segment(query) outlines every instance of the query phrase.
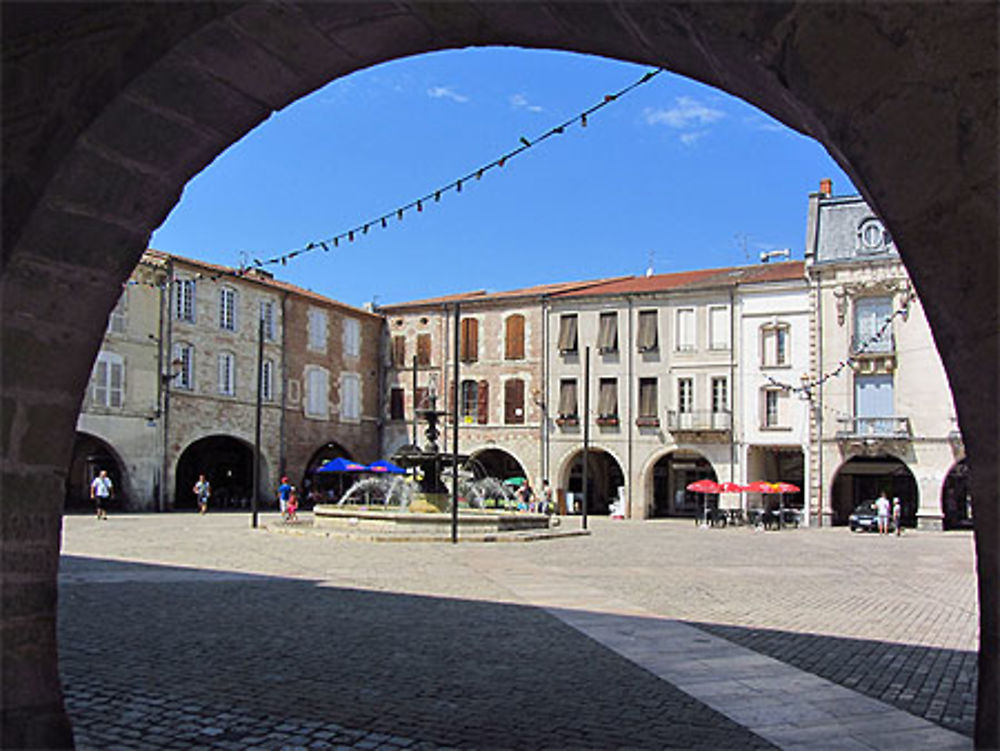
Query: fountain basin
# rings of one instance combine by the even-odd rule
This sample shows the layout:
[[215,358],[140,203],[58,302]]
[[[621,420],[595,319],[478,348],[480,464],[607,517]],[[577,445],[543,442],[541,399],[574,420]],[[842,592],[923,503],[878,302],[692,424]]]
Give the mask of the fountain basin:
[[[318,531],[330,531],[370,538],[398,538],[412,540],[450,539],[452,526],[451,512],[431,513],[410,513],[404,509],[392,510],[321,504],[313,508],[313,527]],[[459,538],[488,538],[519,533],[544,532],[557,525],[559,520],[544,514],[462,509],[458,516]]]

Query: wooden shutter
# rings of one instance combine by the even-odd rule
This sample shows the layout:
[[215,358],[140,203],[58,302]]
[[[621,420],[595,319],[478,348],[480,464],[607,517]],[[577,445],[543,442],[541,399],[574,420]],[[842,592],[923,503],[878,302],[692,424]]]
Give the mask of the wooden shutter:
[[474,362],[478,360],[478,320],[473,318],[466,318],[461,320],[460,341],[460,359],[465,362]]
[[654,310],[649,311],[639,311],[638,324],[637,347],[640,352],[652,351],[658,349],[658,330],[657,321],[658,313]]
[[510,379],[505,382],[505,399],[504,397],[505,416],[504,420],[506,424],[522,424],[525,422],[524,407],[524,381],[521,379]]
[[390,394],[390,419],[395,420],[400,420],[405,419],[404,390],[402,388],[392,387]]
[[478,384],[477,404],[478,420],[478,424],[488,424],[489,420],[489,400],[488,396],[489,390],[489,383],[485,380],[480,380]]
[[598,349],[602,352],[613,352],[617,350],[618,337],[617,336],[617,312],[600,313],[600,321],[598,343]]
[[406,365],[406,341],[405,336],[399,335],[395,335],[392,339],[392,361],[394,366],[398,368],[404,368]]
[[525,320],[523,315],[515,314],[507,318],[506,322],[505,341],[505,357],[509,360],[516,360],[524,358],[524,350]]
[[417,335],[417,362],[419,366],[429,366],[431,363],[431,335],[426,333]]

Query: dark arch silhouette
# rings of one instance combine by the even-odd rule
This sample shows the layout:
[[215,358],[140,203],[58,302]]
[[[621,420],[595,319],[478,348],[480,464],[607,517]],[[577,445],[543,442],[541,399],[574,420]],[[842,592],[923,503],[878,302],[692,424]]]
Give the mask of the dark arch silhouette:
[[491,448],[474,452],[470,457],[467,464],[471,466],[477,477],[482,476],[494,477],[501,480],[505,480],[514,477],[526,477],[525,470],[519,461],[509,452],[496,448]]
[[919,502],[919,490],[912,472],[903,461],[895,457],[886,455],[873,457],[854,457],[844,462],[838,469],[831,486],[831,497],[832,523],[836,526],[846,525],[853,509],[862,502],[875,500],[881,492],[885,492],[888,498],[899,497],[901,502],[901,527],[916,527]]
[[65,508],[67,512],[91,511],[95,507],[89,496],[91,482],[101,470],[105,470],[112,482],[114,490],[113,496],[106,505],[107,510],[116,511],[127,507],[128,503],[126,466],[115,449],[109,443],[94,435],[83,432],[77,432],[74,441],[73,454],[66,480]]
[[213,511],[249,508],[253,484],[253,448],[241,439],[225,435],[215,435],[202,438],[190,444],[177,460],[174,508],[192,510],[198,508],[193,488],[200,474],[205,474],[211,485],[212,494],[208,510]]
[[[383,61],[437,49],[494,44],[570,50],[665,67],[741,97],[824,145],[892,231],[917,288],[952,385],[977,499],[976,532],[981,628],[977,744],[1000,747],[1000,635],[997,419],[997,4],[623,3],[399,3],[390,4],[4,4],[4,123],[4,155],[2,295],[4,350],[20,352],[18,362],[4,369],[3,398],[19,408],[3,445],[5,486],[22,489],[10,503],[44,520],[26,532],[4,532],[7,550],[56,549],[67,467],[80,397],[110,309],[150,235],[176,202],[186,181],[267,115],[336,77]],[[27,569],[13,553],[5,570],[25,592],[20,634],[35,647],[29,656],[4,644],[4,663],[15,691],[5,698],[4,745],[67,746],[73,742],[60,697],[55,630],[54,566]],[[60,369],[51,368],[48,352],[60,349]]]
[[[609,452],[601,448],[593,447],[588,450],[587,507],[588,514],[609,514],[612,504],[618,500],[619,489],[625,485],[625,476],[619,461]],[[566,489],[566,512],[571,513],[581,513],[579,500],[583,491],[583,453],[580,449],[564,464],[564,476],[559,489]]]

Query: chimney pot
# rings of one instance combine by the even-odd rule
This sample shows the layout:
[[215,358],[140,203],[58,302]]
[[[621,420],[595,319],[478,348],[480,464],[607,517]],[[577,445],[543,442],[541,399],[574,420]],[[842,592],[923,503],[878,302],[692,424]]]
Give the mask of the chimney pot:
[[830,197],[832,194],[832,179],[828,178],[825,178],[820,181],[820,188],[819,192],[826,197]]

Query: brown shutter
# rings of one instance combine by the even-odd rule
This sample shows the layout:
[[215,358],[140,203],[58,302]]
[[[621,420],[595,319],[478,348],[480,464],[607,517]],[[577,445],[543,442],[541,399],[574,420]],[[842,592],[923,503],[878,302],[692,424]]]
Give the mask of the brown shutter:
[[656,350],[658,347],[658,340],[657,311],[653,310],[651,311],[640,311],[638,320],[637,347],[640,352]]
[[505,336],[505,357],[509,360],[516,360],[524,358],[524,346],[525,320],[523,315],[515,314],[507,318]]
[[489,389],[489,383],[485,380],[481,380],[478,384],[477,407],[479,424],[487,424],[489,421],[489,401],[488,397]]
[[510,424],[523,424],[525,421],[524,408],[524,381],[520,379],[510,379],[505,382],[505,423]]
[[404,336],[400,335],[395,335],[392,340],[392,362],[395,367],[402,368],[406,366],[406,341]]
[[465,362],[474,362],[478,360],[478,320],[473,318],[467,318],[461,320],[460,343],[460,359]]
[[393,387],[390,393],[390,419],[395,420],[400,420],[405,419],[404,396],[403,388]]
[[429,366],[431,363],[431,335],[426,333],[417,335],[417,362],[419,366]]

